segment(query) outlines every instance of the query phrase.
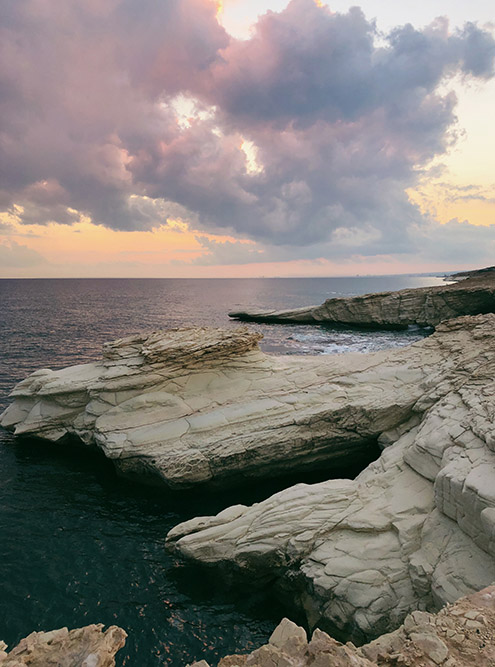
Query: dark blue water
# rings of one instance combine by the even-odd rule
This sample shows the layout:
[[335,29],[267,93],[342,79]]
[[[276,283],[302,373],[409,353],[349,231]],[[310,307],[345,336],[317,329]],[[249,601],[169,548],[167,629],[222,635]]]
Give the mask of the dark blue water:
[[[67,451],[28,440],[18,442],[10,435],[0,430],[0,638],[12,645],[33,630],[48,630],[64,626],[77,627],[91,623],[118,624],[129,633],[126,648],[120,651],[118,664],[143,667],[167,664],[179,666],[203,657],[213,663],[221,655],[253,649],[265,642],[284,612],[272,599],[251,591],[228,588],[214,576],[185,566],[164,550],[164,537],[174,524],[196,515],[214,513],[231,504],[262,499],[285,483],[280,481],[227,493],[166,495],[117,480],[108,461],[86,452]],[[328,297],[438,284],[440,279],[401,276],[377,278],[197,280],[0,280],[0,409],[6,406],[12,385],[40,367],[57,368],[98,358],[103,341],[146,330],[195,324],[234,327],[226,312],[243,307],[290,308],[321,303]],[[406,344],[424,335],[422,331],[388,332],[358,332],[342,329],[336,331],[323,326],[249,325],[266,335],[261,347],[272,353],[311,354],[371,350]]]

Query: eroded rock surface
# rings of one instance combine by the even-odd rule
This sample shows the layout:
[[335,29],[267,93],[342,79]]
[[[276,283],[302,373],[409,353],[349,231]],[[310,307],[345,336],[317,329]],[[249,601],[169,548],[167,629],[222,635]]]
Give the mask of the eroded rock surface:
[[[318,625],[338,636],[360,642],[396,628],[413,609],[432,610],[495,582],[495,315],[460,318],[441,324],[433,336],[401,352],[384,354],[386,362],[360,371],[347,387],[346,404],[348,417],[359,410],[355,392],[361,392],[362,406],[381,403],[391,358],[398,362],[402,373],[412,373],[409,355],[418,353],[410,383],[411,398],[416,389],[417,395],[399,426],[382,433],[380,441],[385,451],[354,480],[332,480],[313,485],[299,484],[250,507],[240,506],[229,508],[215,517],[200,517],[179,525],[168,534],[169,546],[191,559],[245,573],[259,582],[273,581],[277,589],[305,610],[310,626]],[[402,387],[396,386],[397,404],[401,402]],[[343,386],[343,377],[336,384],[335,392]],[[360,423],[366,422],[366,412],[360,413]],[[370,378],[382,377],[383,385]]]
[[448,285],[409,289],[356,296],[327,299],[322,305],[289,310],[238,311],[229,313],[230,317],[241,320],[258,322],[331,323],[381,327],[403,327],[414,324],[422,326],[436,326],[439,322],[459,316],[495,312],[495,272],[487,269],[466,275],[458,274],[463,281]]
[[4,642],[0,642],[0,667],[23,667],[27,665],[31,667],[115,667],[115,654],[124,646],[127,635],[124,630],[116,626],[111,626],[104,632],[102,623],[72,630],[64,628],[47,632],[33,632],[10,651],[6,652],[7,646]]
[[[101,361],[55,371],[39,370],[17,385],[12,393],[14,401],[1,416],[1,424],[18,435],[30,435],[65,444],[68,436],[74,436],[87,445],[99,447],[123,474],[176,489],[206,483],[221,484],[338,464],[356,463],[383,432],[403,428],[435,403],[437,412],[458,410],[448,402],[457,401],[460,409],[474,415],[476,407],[468,405],[480,392],[464,394],[462,388],[472,370],[493,359],[493,315],[479,318],[467,318],[444,325],[434,335],[407,348],[364,355],[356,354],[310,357],[270,357],[261,352],[257,344],[261,334],[242,328],[230,331],[211,329],[183,329],[130,337],[107,344]],[[424,462],[432,458],[431,470],[444,453],[441,444],[424,455],[420,437],[407,456]],[[434,414],[422,429],[436,428]],[[448,395],[452,387],[460,387],[457,393]],[[485,428],[480,417],[477,428]],[[482,521],[491,521],[487,512]]]
[[[342,645],[320,630],[315,630],[309,643],[305,631],[287,619],[283,619],[270,638],[269,643],[247,655],[234,655],[225,657],[219,662],[218,667],[394,667],[400,665],[411,667],[474,667],[492,667],[495,663],[495,585],[443,608],[437,615],[417,611],[408,616],[398,630],[359,648],[350,643]],[[191,667],[209,667],[206,661],[194,663]]]

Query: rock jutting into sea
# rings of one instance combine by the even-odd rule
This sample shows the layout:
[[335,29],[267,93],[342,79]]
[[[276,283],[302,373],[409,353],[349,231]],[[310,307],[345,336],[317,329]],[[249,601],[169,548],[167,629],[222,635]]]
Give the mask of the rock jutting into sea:
[[[257,344],[262,335],[243,328],[225,331],[214,329],[183,329],[133,336],[105,344],[101,361],[57,370],[38,370],[16,386],[11,395],[14,401],[1,416],[1,425],[21,436],[34,436],[69,446],[74,439],[102,450],[121,474],[176,489],[207,483],[220,485],[329,466],[342,466],[370,460],[370,448],[375,451],[377,438],[394,429],[408,431],[450,399],[460,402],[459,410],[469,410],[452,391],[469,380],[469,369],[485,368],[495,353],[493,315],[461,319],[442,325],[434,335],[408,347],[366,355],[356,354],[310,357],[273,357],[262,353]],[[422,452],[421,442],[411,447],[408,456],[420,473],[437,474],[430,460],[442,459],[440,450]],[[481,397],[480,375],[471,387]]]
[[72,630],[64,628],[47,632],[33,632],[7,653],[7,645],[0,640],[0,667],[110,667],[115,667],[115,654],[124,646],[127,635],[124,630],[116,626],[111,626],[104,632],[102,623]]
[[460,317],[440,324],[433,335],[406,348],[374,353],[310,357],[270,357],[257,347],[261,334],[242,328],[236,330],[182,329],[133,336],[104,345],[102,360],[57,371],[38,370],[14,388],[13,402],[1,416],[2,425],[20,435],[35,436],[70,446],[71,438],[101,449],[123,474],[177,489],[208,483],[227,483],[352,462],[378,441],[382,455],[354,480],[342,479],[293,486],[251,507],[236,504],[214,517],[200,517],[176,526],[168,535],[169,548],[189,559],[236,574],[248,574],[251,586],[273,584],[273,591],[305,612],[310,628],[317,625],[337,636],[360,643],[397,628],[413,610],[430,611],[495,582],[495,314]]
[[169,545],[188,558],[248,573],[254,583],[274,582],[278,591],[305,611],[309,622],[360,642],[397,627],[412,609],[433,609],[495,581],[495,314],[457,318],[440,324],[433,335],[406,348],[367,355],[354,354],[312,357],[271,357],[258,350],[260,334],[246,330],[183,329],[127,338],[105,345],[103,360],[58,371],[38,370],[13,390],[14,403],[2,415],[2,424],[16,433],[59,441],[73,435],[88,445],[99,446],[123,474],[159,481],[169,488],[183,488],[198,483],[236,481],[352,461],[376,439],[384,449],[379,459],[353,480],[342,479],[291,487],[252,507],[234,506],[213,517],[194,518],[170,531]]
[[[419,611],[411,613],[399,629],[359,648],[350,643],[341,644],[319,629],[315,630],[309,643],[305,630],[287,619],[283,619],[270,638],[267,644],[247,655],[230,655],[219,661],[218,667],[394,667],[401,665],[411,667],[493,667],[495,663],[495,586],[491,586],[444,608],[436,615]],[[210,667],[206,661],[194,662],[190,667]]]
[[400,351],[361,356],[366,365],[345,374],[346,354],[337,359],[342,375],[331,378],[326,414],[317,421],[328,420],[327,428],[342,427],[370,435],[376,417],[381,422],[385,405],[389,404],[388,415],[396,425],[380,434],[379,441],[384,449],[379,459],[367,467],[355,480],[331,480],[314,485],[298,484],[250,507],[239,505],[226,509],[217,516],[196,518],[176,526],[168,535],[169,546],[187,558],[239,574],[248,574],[252,583],[273,583],[275,591],[305,611],[309,626],[327,628],[334,636],[361,642],[396,628],[412,610],[432,610],[495,582],[495,314],[460,318],[442,323],[431,337]]
[[495,271],[491,268],[451,276],[458,281],[448,285],[407,289],[394,291],[328,299],[321,305],[288,310],[252,310],[231,312],[228,316],[244,321],[290,323],[328,323],[372,327],[381,327],[404,328],[410,325],[435,326],[441,321],[464,315],[471,315],[495,312]]

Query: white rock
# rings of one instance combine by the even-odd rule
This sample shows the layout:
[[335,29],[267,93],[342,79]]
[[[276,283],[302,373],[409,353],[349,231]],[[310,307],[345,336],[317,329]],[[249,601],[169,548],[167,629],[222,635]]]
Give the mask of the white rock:
[[[2,425],[20,435],[32,435],[56,441],[69,435],[102,449],[122,474],[174,488],[203,484],[236,483],[240,476],[247,479],[356,461],[379,435],[383,443],[411,433],[426,408],[433,405],[428,419],[419,425],[406,459],[421,474],[434,479],[454,438],[458,445],[467,434],[478,440],[489,437],[487,401],[462,388],[467,365],[489,362],[490,348],[482,356],[480,347],[493,340],[488,317],[464,319],[461,324],[442,325],[434,336],[406,349],[373,354],[311,357],[270,357],[261,353],[257,345],[260,335],[246,330],[183,329],[130,337],[105,345],[102,361],[56,371],[40,370],[16,386],[12,394],[14,402],[1,417]],[[452,407],[472,416],[470,428],[463,430],[452,414]]]
[[[428,371],[442,382],[431,382],[426,373],[421,388],[424,394],[418,404],[425,407],[407,426],[388,431],[384,439],[386,446],[380,458],[353,480],[333,480],[314,485],[297,485],[251,507],[240,509],[228,520],[202,518],[200,527],[191,522],[179,525],[169,535],[170,546],[189,558],[247,570],[261,581],[275,578],[279,588],[291,594],[295,602],[304,608],[311,626],[317,623],[360,641],[397,627],[409,611],[416,609],[434,609],[495,581],[495,455],[486,439],[494,430],[495,400],[495,315],[463,318],[441,325],[436,334],[413,348],[428,353],[438,350],[449,355]],[[467,337],[466,325],[474,327]],[[365,392],[363,385],[355,392]]]
[[5,411],[1,422],[15,432],[56,439],[68,433],[101,448],[123,473],[143,479],[149,476],[172,488],[258,477],[355,459],[371,439],[379,438],[387,445],[379,459],[353,480],[334,480],[315,485],[297,485],[251,507],[237,506],[212,518],[196,518],[177,527],[169,535],[170,544],[187,557],[247,570],[262,581],[273,579],[305,609],[311,623],[320,622],[360,640],[397,626],[411,609],[434,608],[494,581],[495,437],[495,314],[447,321],[429,338],[404,349],[370,355],[344,355],[336,357],[267,357],[257,347],[258,334],[246,331],[180,330],[124,339],[105,346],[103,361],[55,372],[39,371],[14,388],[14,404]]

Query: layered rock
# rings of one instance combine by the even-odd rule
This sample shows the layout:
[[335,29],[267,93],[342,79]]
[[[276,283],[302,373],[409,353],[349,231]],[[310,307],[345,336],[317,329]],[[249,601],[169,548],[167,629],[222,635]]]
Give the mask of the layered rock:
[[[217,667],[378,667],[395,667],[402,664],[411,667],[436,667],[440,665],[447,667],[490,667],[495,664],[495,585],[443,608],[437,615],[417,611],[408,616],[398,630],[358,649],[351,643],[342,645],[320,630],[315,630],[309,643],[305,631],[287,619],[283,620],[275,630],[267,644],[247,655],[234,655],[223,658]],[[209,667],[205,660],[195,663],[190,667]]]
[[436,387],[463,381],[466,363],[477,364],[484,353],[476,339],[484,321],[470,321],[442,328],[437,334],[408,348],[366,355],[357,354],[311,357],[270,357],[261,352],[257,344],[261,334],[246,330],[184,329],[131,337],[105,345],[103,360],[58,371],[39,370],[17,385],[12,393],[15,402],[1,416],[1,424],[16,434],[36,436],[53,442],[67,442],[67,436],[74,436],[87,445],[98,446],[123,474],[178,489],[204,483],[231,484],[242,478],[253,478],[358,461],[381,433],[404,424],[417,410],[419,398]]
[[[495,582],[495,315],[460,318],[441,324],[433,336],[403,351],[385,354],[378,366],[371,364],[349,381],[344,406],[348,418],[358,410],[357,392],[361,392],[362,406],[381,404],[391,359],[399,363],[395,376],[411,373],[409,392],[416,397],[397,428],[383,432],[379,439],[384,449],[381,457],[353,480],[332,480],[313,485],[299,484],[250,507],[240,506],[229,508],[215,517],[201,517],[181,524],[168,533],[169,546],[188,558],[247,574],[256,582],[274,582],[276,590],[306,611],[309,625],[328,628],[333,634],[360,642],[397,627],[412,609],[431,610]],[[342,388],[344,377],[334,382],[337,397]],[[396,384],[397,407],[404,387]],[[370,416],[360,412],[361,425]],[[419,353],[413,366],[410,357]]]
[[116,626],[111,626],[104,632],[102,623],[72,630],[64,628],[47,632],[33,632],[27,637],[21,640],[19,644],[7,653],[7,645],[0,641],[0,667],[23,667],[27,665],[34,667],[115,667],[115,654],[124,646],[127,635],[124,630]]
[[491,266],[480,269],[465,271],[456,273],[449,276],[444,279],[449,280],[453,280],[457,281],[462,280],[469,278],[481,276],[486,277],[490,277],[495,274],[495,266]]
[[407,348],[368,355],[345,355],[330,357],[268,357],[258,349],[259,334],[246,330],[187,329],[136,336],[107,344],[101,361],[56,371],[40,370],[15,387],[13,403],[2,416],[2,424],[16,433],[60,441],[74,435],[84,443],[100,447],[125,474],[151,477],[173,489],[204,482],[223,482],[325,465],[330,461],[353,459],[377,437],[384,453],[354,480],[333,480],[314,485],[296,485],[252,507],[234,506],[213,517],[204,517],[181,524],[168,534],[170,547],[189,558],[248,574],[252,582],[274,582],[276,589],[306,611],[309,623],[359,642],[396,628],[411,610],[431,610],[495,581],[495,314],[446,321],[429,337]]
[[458,274],[463,280],[450,285],[409,289],[397,291],[328,299],[321,305],[289,310],[258,310],[238,311],[229,313],[230,317],[245,321],[291,323],[327,323],[377,327],[390,327],[403,328],[409,325],[434,326],[444,320],[464,315],[471,315],[495,312],[495,272],[488,269],[466,275]]
[[226,484],[248,479],[340,464],[356,463],[382,432],[401,427],[414,415],[420,415],[428,407],[425,394],[432,396],[431,403],[448,393],[446,388],[465,382],[467,369],[483,363],[492,354],[491,317],[443,325],[436,334],[407,348],[368,355],[355,354],[312,357],[270,357],[261,352],[257,344],[261,334],[242,328],[237,330],[185,329],[131,337],[107,344],[101,361],[56,371],[38,370],[13,389],[14,402],[1,416],[1,424],[18,435],[29,435],[67,444],[69,435],[88,445],[99,447],[122,474],[174,488],[183,488],[197,484]]
[[[216,330],[188,329],[127,338],[106,346],[102,361],[55,371],[39,370],[13,389],[14,402],[1,417],[2,425],[20,435],[33,435],[52,441],[63,441],[68,434],[101,448],[123,473],[159,481],[172,488],[213,481],[227,482],[242,478],[273,475],[334,460],[347,461],[359,455],[380,432],[404,420],[420,393],[420,350],[413,351],[409,364],[402,355],[349,356],[345,358],[317,357],[267,357],[256,346],[261,335],[244,329],[226,332]],[[439,355],[426,353],[431,367],[437,364]]]

